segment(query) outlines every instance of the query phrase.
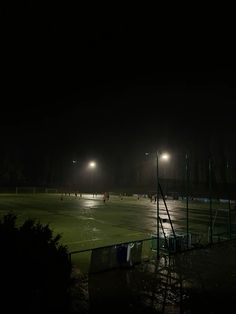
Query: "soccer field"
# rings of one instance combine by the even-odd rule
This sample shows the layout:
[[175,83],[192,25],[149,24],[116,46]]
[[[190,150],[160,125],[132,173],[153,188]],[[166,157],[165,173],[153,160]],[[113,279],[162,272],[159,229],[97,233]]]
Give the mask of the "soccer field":
[[[149,198],[141,198],[126,196],[122,200],[117,196],[111,196],[109,200],[104,204],[102,195],[93,196],[86,194],[81,197],[73,195],[63,197],[63,201],[60,194],[0,194],[0,214],[1,216],[10,211],[14,212],[18,217],[18,223],[20,224],[27,218],[34,218],[44,224],[49,224],[53,229],[55,234],[59,233],[62,234],[62,243],[68,246],[69,251],[74,251],[148,238],[153,234],[156,234],[156,204],[150,202]],[[193,201],[189,203],[189,233],[202,234],[202,240],[207,241],[209,229],[209,203],[205,202]],[[184,201],[180,201],[168,200],[167,204],[175,231],[181,233],[186,233],[186,206]],[[221,203],[213,203],[213,233],[228,233],[228,216],[227,203]],[[166,234],[171,233],[170,224],[165,210],[164,203],[160,200],[160,214]],[[232,214],[232,231],[235,231],[235,217],[236,215]]]

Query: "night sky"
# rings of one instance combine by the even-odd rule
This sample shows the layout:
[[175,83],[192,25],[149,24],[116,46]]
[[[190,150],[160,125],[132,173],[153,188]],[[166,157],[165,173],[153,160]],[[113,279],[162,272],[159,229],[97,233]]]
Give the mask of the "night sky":
[[229,158],[235,160],[235,74],[233,60],[233,51],[232,25],[228,22],[220,23],[217,18],[210,21],[207,14],[200,19],[190,15],[184,21],[180,16],[167,14],[164,17],[160,8],[153,14],[151,8],[140,9],[138,13],[120,8],[93,8],[55,2],[48,4],[30,2],[13,5],[6,4],[3,8],[2,31],[2,74],[1,111],[2,173],[7,159],[15,166],[24,168],[27,163],[27,176],[32,179],[38,175],[33,169],[43,161],[50,164],[42,171],[46,172],[55,159],[61,166],[74,159],[98,158],[111,167],[118,168],[121,161],[136,160],[147,151],[153,151],[158,148],[180,153],[217,154],[221,151]]

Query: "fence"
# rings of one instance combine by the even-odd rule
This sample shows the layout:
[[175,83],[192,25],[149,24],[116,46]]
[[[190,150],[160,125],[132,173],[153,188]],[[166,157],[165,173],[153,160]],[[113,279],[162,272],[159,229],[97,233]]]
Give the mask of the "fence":
[[130,267],[142,262],[149,260],[155,257],[156,253],[154,248],[152,244],[153,238],[137,240],[130,242],[125,242],[106,246],[90,249],[75,251],[69,253],[69,257],[72,265],[80,269],[79,271],[87,273],[93,273],[103,271],[120,267]]
[[4,187],[6,188],[2,187],[0,189],[0,193],[9,194],[7,193],[20,194],[28,194],[45,193],[57,193],[59,192],[57,188],[53,188],[39,187]]
[[[70,252],[69,257],[71,264],[82,273],[95,273],[118,268],[131,267],[140,263],[156,259],[157,238],[154,234],[151,238],[136,240],[131,242],[127,242],[94,248]],[[160,239],[160,250],[165,254],[172,254],[196,247],[200,242],[200,235],[194,234],[188,234],[188,238],[186,234],[177,234],[176,237],[170,236],[166,238],[161,236]]]

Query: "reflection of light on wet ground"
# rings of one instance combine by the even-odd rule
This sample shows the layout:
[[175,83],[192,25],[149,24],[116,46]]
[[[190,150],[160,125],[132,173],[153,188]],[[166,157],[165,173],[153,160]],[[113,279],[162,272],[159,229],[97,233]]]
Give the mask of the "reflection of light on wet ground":
[[87,194],[83,196],[84,199],[99,200],[100,200],[104,197],[100,194],[93,194],[95,195],[91,194]]
[[[157,231],[157,204],[144,199],[138,200],[131,198],[120,200],[120,197],[112,197],[104,205],[102,195],[94,196],[90,194],[85,196],[81,199],[78,199],[79,216],[76,216],[83,221],[87,220],[83,226],[88,228],[95,235],[99,234],[103,240],[108,237],[112,239],[117,239],[124,234],[127,236],[133,236],[142,238],[149,237],[149,235],[155,235]],[[175,233],[178,234],[186,234],[186,203],[183,201],[176,201],[170,200],[166,202],[170,217],[168,215],[164,203],[160,199],[159,208],[159,214],[161,219],[162,228],[160,224],[160,235],[163,236],[162,226],[164,229],[165,235],[168,237],[173,235],[173,233],[170,222],[171,219]],[[203,203],[200,204],[193,202],[189,204],[189,232],[192,233],[206,232],[209,219],[209,207]],[[113,233],[113,228],[117,228]],[[227,214],[227,211],[221,211]],[[99,229],[94,228],[97,225]],[[216,220],[215,227],[217,224]]]
[[101,230],[95,227],[91,229],[93,230],[91,231],[95,232],[99,232]]
[[[175,231],[178,229],[185,229],[185,223],[183,224],[186,218],[186,211],[182,202],[178,201],[167,201],[166,203],[170,217],[170,218],[169,220],[169,217],[164,204],[161,200],[159,206],[159,216],[161,220],[162,226],[164,230],[166,236],[170,236],[173,235],[170,220],[171,219],[171,221],[173,225]],[[157,223],[156,219],[157,215],[157,204],[155,203],[150,203],[148,208],[147,206],[147,212],[143,218],[142,223],[143,221],[142,226],[144,226],[148,229],[154,234],[156,233]],[[163,231],[160,225],[160,234],[163,235]]]
[[96,220],[92,217],[86,217],[79,215],[81,216],[76,217],[83,220]]
[[85,208],[89,208],[89,209],[97,207],[98,203],[97,205],[97,201],[93,200],[84,200],[84,203],[83,204]]
[[[164,227],[164,231],[166,236],[168,237],[173,235],[173,233],[170,227],[169,226],[165,226],[167,227]],[[164,234],[163,233],[162,229],[160,229],[160,235]]]

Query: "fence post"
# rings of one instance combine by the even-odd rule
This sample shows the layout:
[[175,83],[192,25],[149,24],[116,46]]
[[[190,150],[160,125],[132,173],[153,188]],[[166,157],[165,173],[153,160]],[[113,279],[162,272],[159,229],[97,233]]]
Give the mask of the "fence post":
[[230,188],[230,181],[229,177],[230,179],[229,170],[229,163],[227,160],[227,165],[226,169],[227,173],[226,174],[227,181],[228,197],[228,229],[229,237],[230,241],[232,237],[231,222],[231,206],[230,201],[231,197]]
[[208,168],[209,172],[209,218],[210,222],[209,220],[210,226],[209,225],[210,232],[210,236],[209,241],[211,245],[213,242],[213,236],[212,219],[212,161],[210,156],[209,158],[209,170]]
[[188,154],[186,154],[185,158],[186,166],[185,164],[186,178],[186,225],[187,241],[187,248],[189,248],[189,163]]

